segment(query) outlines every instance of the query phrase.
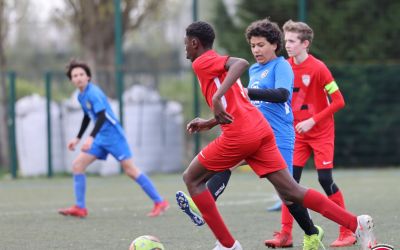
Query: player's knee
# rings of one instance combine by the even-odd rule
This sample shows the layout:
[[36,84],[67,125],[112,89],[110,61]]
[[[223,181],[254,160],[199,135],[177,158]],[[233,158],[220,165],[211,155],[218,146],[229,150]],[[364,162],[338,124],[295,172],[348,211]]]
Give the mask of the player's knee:
[[76,160],[74,162],[73,160],[72,167],[72,172],[75,174],[84,173],[85,168],[82,163]]
[[189,174],[187,170],[185,170],[182,176],[182,178],[184,182],[187,186],[191,183],[191,179]]

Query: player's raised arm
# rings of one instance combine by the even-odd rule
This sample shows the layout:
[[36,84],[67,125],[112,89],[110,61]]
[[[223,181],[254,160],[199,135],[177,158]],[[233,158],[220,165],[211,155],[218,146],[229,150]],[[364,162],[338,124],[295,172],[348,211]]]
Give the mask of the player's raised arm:
[[244,71],[248,68],[249,64],[245,59],[233,57],[229,57],[226,62],[225,67],[228,72],[226,76],[219,89],[215,93],[212,99],[213,105],[213,110],[214,116],[217,122],[221,124],[228,124],[233,121],[233,117],[228,113],[226,111],[221,101],[222,96],[226,93],[229,88],[238,80]]

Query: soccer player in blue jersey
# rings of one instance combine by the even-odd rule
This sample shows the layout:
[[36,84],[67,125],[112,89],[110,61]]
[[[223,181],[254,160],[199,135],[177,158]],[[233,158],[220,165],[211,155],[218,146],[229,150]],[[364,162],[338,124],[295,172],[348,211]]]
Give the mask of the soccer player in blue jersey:
[[154,202],[154,207],[148,216],[153,217],[158,216],[168,209],[169,205],[168,201],[161,197],[150,179],[136,167],[132,159],[132,154],[121,125],[112,110],[106,96],[100,88],[91,82],[91,71],[89,66],[85,63],[74,60],[68,64],[66,75],[79,90],[78,100],[83,110],[84,114],[80,129],[76,137],[71,140],[67,146],[69,150],[74,150],[79,142],[83,134],[91,121],[95,123],[94,128],[81,147],[81,151],[72,164],[74,190],[76,202],[74,206],[59,210],[59,214],[80,217],[86,217],[88,213],[85,202],[86,180],[85,170],[95,159],[105,160],[109,154],[119,161],[125,173],[135,181]]

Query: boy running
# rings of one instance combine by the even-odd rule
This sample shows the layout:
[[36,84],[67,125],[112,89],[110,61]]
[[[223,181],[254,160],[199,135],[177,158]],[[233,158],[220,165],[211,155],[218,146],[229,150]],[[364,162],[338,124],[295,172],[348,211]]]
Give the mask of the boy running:
[[94,128],[82,146],[81,151],[72,164],[74,190],[76,203],[71,207],[58,210],[60,214],[78,217],[86,217],[88,213],[85,200],[86,184],[86,179],[85,170],[95,159],[105,160],[109,154],[119,161],[126,174],[135,181],[154,202],[154,207],[148,216],[155,217],[161,214],[169,208],[169,203],[165,199],[161,197],[150,179],[136,167],[132,159],[132,155],[122,127],[113,112],[105,95],[101,89],[91,82],[91,71],[89,66],[85,63],[73,60],[68,64],[66,75],[79,90],[78,100],[81,105],[84,115],[80,129],[76,137],[71,140],[68,144],[68,150],[74,151],[91,120],[96,123]]
[[196,118],[187,125],[188,132],[193,133],[208,130],[219,124],[222,130],[222,134],[204,148],[192,161],[183,174],[183,179],[192,198],[205,221],[217,239],[215,250],[222,249],[242,249],[239,242],[232,236],[218,211],[214,198],[206,187],[206,183],[214,174],[228,169],[245,160],[260,178],[268,178],[286,204],[292,202],[313,210],[351,230],[356,233],[365,249],[375,244],[372,218],[367,215],[356,216],[348,212],[331,201],[325,196],[314,190],[302,187],[292,178],[282,157],[276,145],[272,129],[259,111],[249,102],[238,77],[248,68],[248,62],[244,59],[218,55],[212,48],[215,37],[213,28],[207,23],[199,21],[193,23],[187,27],[185,41],[186,57],[192,61],[192,67],[198,78],[201,89],[207,103],[213,112],[214,118],[208,120]]

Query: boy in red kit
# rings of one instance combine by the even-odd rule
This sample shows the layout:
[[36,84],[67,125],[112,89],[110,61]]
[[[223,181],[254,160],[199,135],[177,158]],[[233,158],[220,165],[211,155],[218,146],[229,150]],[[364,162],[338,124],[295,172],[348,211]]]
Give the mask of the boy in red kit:
[[[333,180],[332,175],[334,147],[334,119],[333,114],[345,106],[345,103],[341,93],[331,73],[324,63],[308,53],[313,37],[313,30],[306,24],[302,22],[294,22],[290,20],[283,25],[285,41],[285,47],[290,58],[288,60],[294,72],[294,86],[292,102],[292,107],[294,115],[294,123],[296,134],[293,165],[293,176],[297,182],[300,182],[302,171],[312,152],[314,153],[314,161],[318,174],[318,179],[329,199],[344,209],[345,207],[343,195]],[[340,225],[339,232],[339,236],[335,241],[331,243],[330,247],[342,247],[354,245],[357,240],[350,230]],[[289,233],[291,236],[291,225],[286,225],[282,223],[282,233]],[[289,213],[282,217],[290,217]],[[327,101],[329,96],[332,101]]]
[[[222,130],[222,134],[204,148],[192,161],[184,173],[183,178],[191,197],[201,213],[205,221],[217,239],[215,250],[233,249],[242,250],[240,243],[232,237],[217,208],[213,197],[206,186],[206,182],[216,173],[230,168],[245,160],[260,178],[267,178],[274,186],[283,201],[302,205],[307,208],[311,209],[355,232],[366,250],[375,244],[372,218],[367,215],[355,216],[337,205],[325,196],[314,190],[302,187],[292,178],[276,145],[272,130],[268,123],[261,113],[248,101],[238,77],[248,68],[248,62],[244,59],[218,55],[212,48],[215,36],[213,28],[207,23],[199,21],[191,24],[186,28],[185,46],[187,58],[192,61],[192,67],[198,78],[201,89],[207,103],[214,113],[214,118],[208,119],[195,118],[187,126],[188,133],[193,133],[208,130],[219,124]],[[318,249],[317,246],[311,249]]]

